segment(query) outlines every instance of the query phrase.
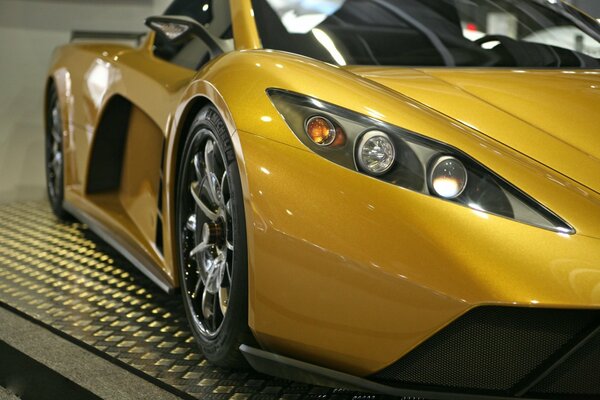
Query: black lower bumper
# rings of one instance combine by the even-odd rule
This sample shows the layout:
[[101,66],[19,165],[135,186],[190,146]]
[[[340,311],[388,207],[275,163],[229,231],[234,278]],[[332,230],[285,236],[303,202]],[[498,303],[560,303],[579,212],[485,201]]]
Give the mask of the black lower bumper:
[[570,310],[500,307],[480,307],[469,312],[429,339],[395,363],[368,378],[360,378],[263,351],[242,346],[241,350],[253,367],[262,372],[282,377],[323,385],[356,389],[396,396],[421,397],[432,399],[572,399],[583,400],[600,399],[600,310]]
[[514,400],[510,397],[431,391],[424,389],[415,389],[395,387],[318,366],[247,346],[243,344],[240,349],[251,366],[259,372],[286,379],[317,385],[348,389],[399,397],[403,397],[417,399],[442,400]]

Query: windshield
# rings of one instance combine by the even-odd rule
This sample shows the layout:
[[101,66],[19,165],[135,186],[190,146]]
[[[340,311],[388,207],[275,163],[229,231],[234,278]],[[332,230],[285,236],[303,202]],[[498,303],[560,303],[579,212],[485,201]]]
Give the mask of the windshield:
[[254,13],[264,48],[292,52],[339,65],[455,66],[498,67],[577,68],[600,68],[600,26],[596,21],[583,15],[573,8],[557,0],[253,0]]

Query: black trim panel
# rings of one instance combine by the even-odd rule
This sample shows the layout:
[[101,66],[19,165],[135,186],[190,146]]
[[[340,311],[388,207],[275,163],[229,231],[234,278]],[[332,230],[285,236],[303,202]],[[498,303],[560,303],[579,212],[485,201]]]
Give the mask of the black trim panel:
[[105,31],[90,31],[76,30],[71,32],[71,36],[70,40],[71,42],[79,40],[129,40],[134,41],[140,44],[143,37],[147,36],[147,32],[127,32]]

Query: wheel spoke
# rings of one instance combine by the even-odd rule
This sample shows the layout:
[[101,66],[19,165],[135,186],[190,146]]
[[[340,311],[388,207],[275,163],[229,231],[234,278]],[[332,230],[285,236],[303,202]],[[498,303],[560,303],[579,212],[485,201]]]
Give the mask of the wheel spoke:
[[199,186],[198,182],[192,182],[191,187],[191,193],[197,205],[204,214],[212,221],[216,221],[218,217],[218,214],[214,212],[201,200]]
[[203,316],[207,319],[210,319],[214,314],[214,295],[213,295],[207,291],[206,287],[205,287],[202,298],[202,312]]
[[206,143],[204,151],[204,156],[205,168],[207,176],[211,174],[214,174],[215,170],[215,166],[214,149],[214,144],[212,140],[208,140]]
[[59,175],[62,165],[62,157],[59,151],[55,153],[53,158],[51,162],[51,168],[55,174],[55,175]]
[[203,275],[199,275],[193,294],[191,296],[192,299],[196,299],[198,295],[201,285],[203,282],[202,278],[200,277]]
[[216,206],[221,206],[221,189],[219,181],[216,175],[216,150],[218,150],[212,140],[207,140],[204,151],[204,157],[205,177],[207,178],[208,190],[211,199]]
[[202,180],[203,176],[202,175],[202,168],[200,163],[200,161],[201,163],[199,154],[196,154],[194,157],[192,162],[194,166],[194,170],[198,181]]
[[52,114],[52,127],[54,132],[54,130],[58,131],[56,133],[60,134],[61,132],[61,125],[60,112],[58,107],[58,103],[53,105]]
[[221,191],[219,182],[215,174],[211,172],[207,172],[207,179],[205,180],[209,195],[212,201],[216,206],[220,206],[221,202],[221,198],[220,191]]
[[218,289],[218,284],[219,280],[220,270],[221,263],[219,259],[212,260],[212,264],[208,272],[208,275],[206,279],[206,290],[212,293],[216,293]]
[[227,269],[227,263],[226,259],[224,255],[220,255],[219,258],[218,270],[217,281],[216,283],[217,289],[223,286],[223,280],[225,276],[225,272]]
[[193,257],[198,254],[213,246],[213,245],[208,243],[208,241],[204,241],[198,245],[193,249],[192,249],[190,253],[190,257]]
[[228,174],[226,169],[220,181],[220,198],[221,202],[220,205],[221,207],[226,209],[228,207],[225,203],[225,190],[228,189]]
[[196,231],[196,227],[197,219],[195,212],[188,217],[186,224],[186,227],[189,231],[194,232]]
[[54,125],[51,130],[51,132],[53,139],[55,143],[60,143],[62,142],[61,137],[62,132],[60,131],[60,127],[56,125]]

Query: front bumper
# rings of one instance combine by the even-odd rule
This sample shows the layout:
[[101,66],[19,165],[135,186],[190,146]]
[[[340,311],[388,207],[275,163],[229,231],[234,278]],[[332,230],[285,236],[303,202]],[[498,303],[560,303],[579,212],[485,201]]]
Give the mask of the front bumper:
[[559,234],[480,212],[384,183],[338,166],[317,155],[250,134],[238,131],[238,137],[244,150],[243,160],[249,251],[250,326],[263,349],[357,376],[370,376],[392,364],[471,310],[484,306],[530,307],[541,309],[600,309],[600,240],[583,234],[569,235]]

